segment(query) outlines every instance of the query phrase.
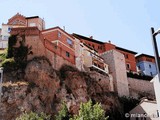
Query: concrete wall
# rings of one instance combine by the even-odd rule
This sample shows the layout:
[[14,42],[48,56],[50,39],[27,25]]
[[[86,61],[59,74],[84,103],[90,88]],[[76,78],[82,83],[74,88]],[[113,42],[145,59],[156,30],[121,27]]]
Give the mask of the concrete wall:
[[109,65],[109,69],[110,73],[113,77],[114,88],[115,92],[117,92],[119,96],[129,96],[128,80],[127,79],[126,68],[124,55],[119,52],[115,50],[111,50],[102,54],[101,55],[102,59],[103,57],[106,64],[107,63]]
[[84,64],[83,61],[83,49],[81,45],[80,46],[80,42],[79,39],[75,38],[75,57],[76,55],[75,60],[76,66],[80,71],[84,71],[83,64]]
[[155,95],[153,84],[153,83],[149,81],[136,79],[132,78],[128,78],[129,86],[130,96],[135,97],[133,98],[138,98],[140,94],[143,95],[149,95],[154,97]]

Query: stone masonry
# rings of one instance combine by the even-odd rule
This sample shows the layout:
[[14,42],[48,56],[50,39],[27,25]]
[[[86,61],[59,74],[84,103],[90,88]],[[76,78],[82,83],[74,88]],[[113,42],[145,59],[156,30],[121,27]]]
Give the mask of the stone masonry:
[[119,52],[115,50],[111,50],[106,52],[102,54],[101,53],[101,57],[104,59],[105,63],[107,63],[109,65],[109,69],[110,73],[113,77],[114,91],[118,93],[119,96],[129,96],[128,80],[127,79],[126,68],[124,55]]

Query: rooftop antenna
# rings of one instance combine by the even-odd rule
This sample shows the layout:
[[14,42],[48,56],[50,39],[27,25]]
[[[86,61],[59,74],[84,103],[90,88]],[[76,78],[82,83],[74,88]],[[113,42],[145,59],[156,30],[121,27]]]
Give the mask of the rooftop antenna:
[[65,31],[65,26],[63,26],[63,30]]

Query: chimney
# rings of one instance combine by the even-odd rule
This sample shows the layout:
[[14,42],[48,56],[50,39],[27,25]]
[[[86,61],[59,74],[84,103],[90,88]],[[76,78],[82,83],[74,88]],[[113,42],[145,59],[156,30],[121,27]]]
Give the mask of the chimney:
[[91,39],[93,39],[93,36],[88,37]]

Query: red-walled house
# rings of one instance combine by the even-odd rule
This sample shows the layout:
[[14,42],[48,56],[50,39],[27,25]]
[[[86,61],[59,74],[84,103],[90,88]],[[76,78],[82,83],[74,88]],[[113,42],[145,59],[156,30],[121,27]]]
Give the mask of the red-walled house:
[[[25,44],[30,47],[31,45],[32,49],[32,54],[28,56],[28,59],[31,59],[37,56],[43,56],[47,57],[50,61],[53,67],[54,68],[58,70],[63,64],[75,65],[75,53],[74,38],[69,34],[65,32],[65,31],[58,27],[48,29],[41,31],[36,27],[22,27],[18,28],[12,28],[11,33],[11,35],[14,35],[25,36]],[[19,42],[18,41],[16,45],[18,45]]]
[[80,42],[84,43],[91,47],[100,54],[101,53],[114,49],[118,51],[123,54],[124,54],[125,59],[126,63],[126,69],[129,71],[137,72],[136,65],[135,55],[137,54],[136,52],[122,48],[119,47],[109,42],[110,43],[103,42],[93,39],[93,37],[87,37],[73,33],[72,35],[78,39],[80,40]]
[[[41,32],[44,38],[44,40],[45,48],[49,50],[57,55],[67,61],[74,65],[75,65],[75,42],[74,37],[69,34],[59,27],[56,27],[52,28],[44,30]],[[63,61],[58,61],[54,64],[63,64]],[[52,59],[53,59],[54,58],[49,58]],[[54,60],[50,60],[52,61]]]

